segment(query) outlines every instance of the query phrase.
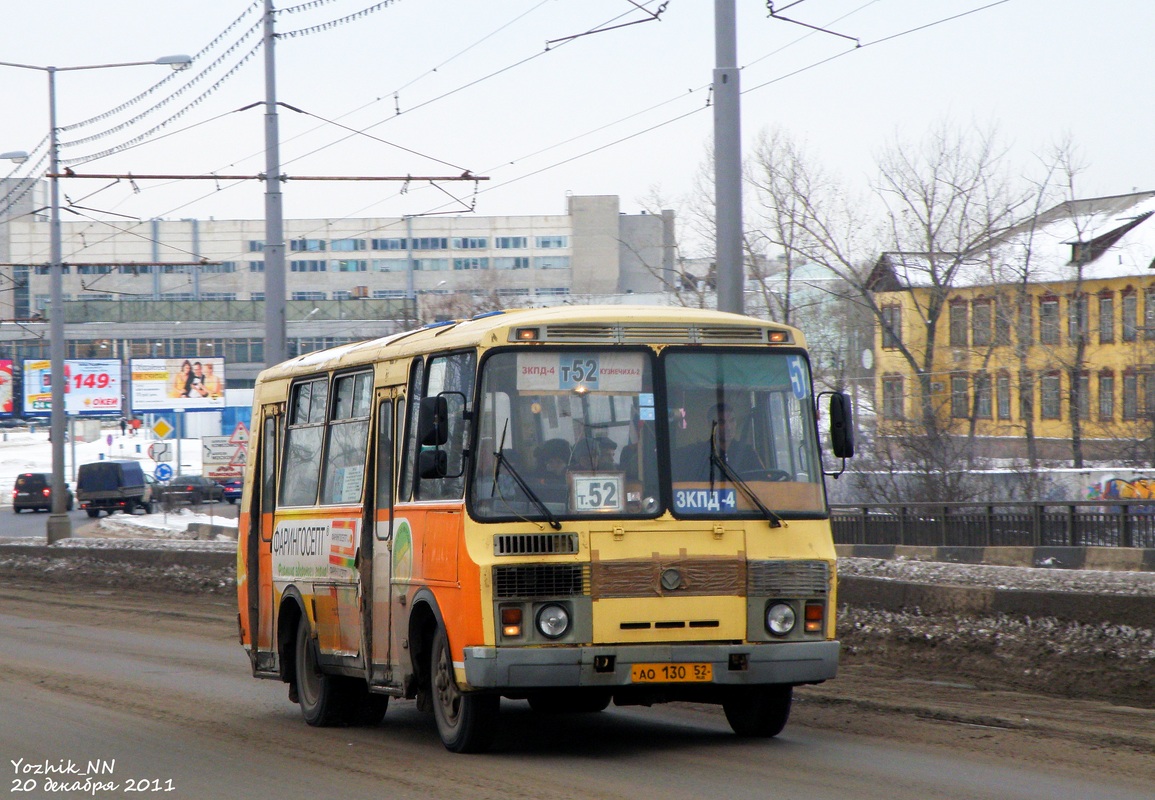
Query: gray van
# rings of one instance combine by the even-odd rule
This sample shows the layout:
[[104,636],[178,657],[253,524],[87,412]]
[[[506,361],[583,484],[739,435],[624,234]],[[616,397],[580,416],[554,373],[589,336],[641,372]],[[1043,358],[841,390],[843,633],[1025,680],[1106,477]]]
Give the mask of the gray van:
[[76,496],[81,508],[85,510],[89,517],[97,518],[102,510],[110,514],[118,510],[130,513],[138,507],[151,514],[155,510],[151,488],[138,461],[121,461],[103,461],[80,465],[77,476]]

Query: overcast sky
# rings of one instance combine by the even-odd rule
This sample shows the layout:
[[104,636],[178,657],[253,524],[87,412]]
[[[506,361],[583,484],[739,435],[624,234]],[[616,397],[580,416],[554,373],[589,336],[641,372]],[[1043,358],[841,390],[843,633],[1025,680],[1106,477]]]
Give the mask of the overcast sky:
[[[277,99],[311,115],[281,109],[282,171],[291,175],[484,175],[475,198],[473,183],[287,183],[284,204],[286,217],[396,216],[475,207],[481,215],[563,213],[566,193],[620,195],[624,212],[636,212],[655,193],[675,208],[684,202],[709,151],[713,125],[707,90],[714,64],[713,1],[670,0],[657,20],[545,45],[599,27],[646,19],[630,0],[399,0],[378,9],[373,0],[314,0],[309,9],[277,15],[278,32],[296,31],[370,9],[372,13],[315,33],[278,40]],[[877,152],[896,136],[915,141],[945,119],[962,126],[997,127],[1024,170],[1056,140],[1070,135],[1089,167],[1079,180],[1083,197],[1155,188],[1155,161],[1149,157],[1152,104],[1144,96],[1155,4],[1133,0],[807,0],[779,13],[833,31],[826,34],[767,17],[765,0],[737,0],[745,148],[768,126],[781,126],[848,181],[869,181]],[[62,147],[62,159],[82,158],[128,142],[200,98],[259,41],[260,0],[42,0],[7,4],[0,33],[0,61],[67,66],[153,59],[162,55],[206,52],[188,69],[118,115],[61,135],[61,142],[105,132],[93,142]],[[255,174],[264,171],[263,109],[236,110],[264,99],[263,55],[259,51],[195,106],[162,128],[163,137],[72,168],[81,173]],[[262,217],[263,183],[76,180],[62,181],[64,193],[78,206],[138,218]],[[114,109],[170,73],[165,66],[58,73],[58,124],[70,125]],[[0,150],[31,150],[48,132],[45,74],[0,66]],[[107,131],[165,99],[197,75],[198,82],[131,127]],[[220,66],[200,76],[220,56]]]

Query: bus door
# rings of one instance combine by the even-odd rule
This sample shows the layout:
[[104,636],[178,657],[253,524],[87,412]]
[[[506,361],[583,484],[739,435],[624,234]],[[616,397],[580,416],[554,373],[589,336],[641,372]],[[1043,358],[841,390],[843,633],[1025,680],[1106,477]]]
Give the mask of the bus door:
[[393,506],[396,452],[395,419],[403,412],[404,398],[397,389],[387,388],[376,391],[376,430],[371,437],[374,447],[374,465],[370,494],[366,496],[362,570],[362,589],[364,593],[365,631],[370,657],[369,684],[384,685],[393,682],[390,662],[392,571],[394,539],[393,532]]
[[250,554],[257,553],[258,561],[255,572],[250,568],[249,575],[257,577],[256,585],[249,590],[256,593],[255,602],[256,610],[253,627],[256,631],[255,656],[255,668],[259,673],[278,670],[274,619],[275,605],[272,571],[271,544],[276,506],[276,463],[284,406],[279,404],[262,407],[259,436],[250,446],[250,457],[256,457],[258,468],[254,476],[252,490],[255,494],[250,503]]

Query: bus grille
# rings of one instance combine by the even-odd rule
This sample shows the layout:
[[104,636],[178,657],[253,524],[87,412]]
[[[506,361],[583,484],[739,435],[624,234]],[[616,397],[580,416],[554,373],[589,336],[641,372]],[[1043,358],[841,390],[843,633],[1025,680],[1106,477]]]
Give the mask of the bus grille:
[[717,325],[710,326],[682,325],[666,323],[644,324],[562,324],[546,326],[542,337],[544,341],[563,342],[660,343],[725,344],[754,344],[768,342],[767,329],[760,327]]
[[589,565],[573,564],[539,564],[537,565],[505,566],[493,568],[494,598],[499,599],[560,597],[585,595],[589,593]]
[[827,596],[829,587],[828,563],[821,561],[750,561],[747,566],[747,596],[794,597],[812,597]]
[[579,551],[578,535],[574,533],[558,533],[554,534],[502,534],[494,536],[494,552],[495,556],[532,555],[575,554]]

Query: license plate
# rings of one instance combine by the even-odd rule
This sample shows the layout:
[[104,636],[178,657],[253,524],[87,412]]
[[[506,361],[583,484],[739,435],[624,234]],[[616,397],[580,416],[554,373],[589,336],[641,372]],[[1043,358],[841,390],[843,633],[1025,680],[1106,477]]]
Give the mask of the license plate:
[[635,683],[712,682],[712,664],[706,663],[642,663],[631,665],[631,680]]

